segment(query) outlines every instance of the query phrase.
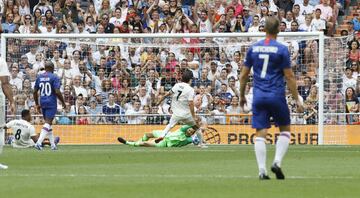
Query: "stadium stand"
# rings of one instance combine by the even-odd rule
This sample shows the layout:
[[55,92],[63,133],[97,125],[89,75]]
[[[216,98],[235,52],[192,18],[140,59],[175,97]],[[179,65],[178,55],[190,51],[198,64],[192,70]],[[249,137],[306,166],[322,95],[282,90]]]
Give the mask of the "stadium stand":
[[[2,7],[2,16],[1,33],[28,33],[37,34],[56,33],[60,34],[127,33],[173,33],[220,32],[263,32],[263,24],[266,16],[278,16],[283,26],[282,31],[311,31],[324,30],[329,37],[344,36],[349,43],[346,66],[340,65],[337,75],[344,75],[328,82],[329,85],[342,83],[343,87],[334,87],[335,92],[324,96],[334,99],[331,107],[326,107],[332,112],[350,112],[359,112],[360,82],[359,72],[360,2],[345,0],[296,0],[292,1],[278,0],[126,0],[39,0],[39,2],[26,0],[7,0]],[[32,41],[20,42],[13,40],[8,43],[8,52],[6,57],[11,75],[11,80],[19,112],[26,107],[36,114],[32,92],[36,75],[43,70],[44,60],[49,59],[56,65],[56,72],[62,79],[64,97],[70,108],[60,109],[58,123],[94,124],[99,123],[126,123],[126,120],[109,118],[105,119],[90,119],[80,118],[76,120],[65,117],[74,114],[107,114],[113,112],[124,114],[131,111],[159,114],[169,114],[169,106],[166,102],[159,107],[155,107],[155,99],[174,85],[179,78],[180,68],[186,67],[191,68],[196,78],[193,85],[196,89],[197,112],[218,114],[239,113],[237,93],[238,87],[238,75],[243,63],[243,54],[239,52],[230,53],[225,51],[217,54],[212,52],[194,48],[185,52],[161,50],[149,47],[144,50],[130,46],[126,55],[119,47],[107,47],[101,44],[98,49],[90,49],[62,43],[47,45],[42,41]],[[304,45],[290,45],[294,69],[298,78],[299,90],[304,100],[309,105],[307,115],[316,109],[317,100],[316,59],[312,55],[317,45],[316,41],[307,41]],[[355,92],[353,99],[345,97],[345,90],[351,86]],[[168,116],[157,118],[156,123],[167,123]],[[150,119],[140,118],[131,123],[148,123]],[[247,97],[252,98],[251,83],[248,83]],[[308,123],[316,124],[316,116],[308,118]],[[320,9],[321,13],[319,19],[315,16],[316,9]],[[42,123],[41,118],[33,119],[33,123]],[[353,118],[347,122],[358,122],[358,118]],[[357,108],[352,106],[348,109],[346,104],[351,105],[356,104]],[[140,42],[147,43],[146,38]],[[244,122],[237,120],[232,120],[232,122]],[[96,40],[101,43],[107,40]],[[137,107],[139,100],[141,107]]]

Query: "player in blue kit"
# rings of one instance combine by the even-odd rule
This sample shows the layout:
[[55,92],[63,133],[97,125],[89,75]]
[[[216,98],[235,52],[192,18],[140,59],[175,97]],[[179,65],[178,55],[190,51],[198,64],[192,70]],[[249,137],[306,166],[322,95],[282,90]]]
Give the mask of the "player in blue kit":
[[[51,150],[57,150],[55,143],[51,125],[57,111],[57,97],[61,102],[64,109],[66,107],[65,102],[62,95],[60,91],[60,87],[61,85],[59,77],[53,73],[54,69],[54,64],[50,61],[45,61],[45,73],[39,75],[36,80],[35,84],[34,93],[34,99],[38,110],[42,112],[45,123],[41,131],[39,138],[36,143],[35,146],[38,150],[42,150],[42,143],[44,139],[48,136],[51,146]],[[39,101],[38,92],[40,92],[40,106]]]
[[254,82],[252,107],[253,111],[252,127],[256,129],[255,148],[255,152],[259,170],[259,177],[261,180],[270,179],[267,173],[266,167],[266,141],[267,129],[271,127],[270,120],[271,116],[280,130],[280,135],[276,144],[275,158],[270,170],[275,173],[277,179],[286,179],[281,169],[281,163],[284,156],[287,151],[290,140],[290,114],[285,96],[285,80],[292,95],[297,101],[298,112],[303,112],[303,105],[298,95],[296,82],[294,74],[290,66],[290,57],[288,49],[286,46],[276,41],[279,30],[279,20],[274,17],[268,17],[265,22],[266,38],[254,44],[248,49],[245,62],[245,66],[242,70],[240,78],[240,104],[243,108],[246,103],[245,92],[245,87],[248,80],[251,69],[253,67],[253,76]]

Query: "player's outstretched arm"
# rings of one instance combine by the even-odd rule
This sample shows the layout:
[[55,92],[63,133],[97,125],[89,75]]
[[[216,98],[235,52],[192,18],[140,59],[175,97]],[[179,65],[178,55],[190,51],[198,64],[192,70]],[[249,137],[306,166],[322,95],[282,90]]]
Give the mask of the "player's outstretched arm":
[[240,105],[243,109],[244,107],[244,106],[247,102],[245,96],[245,88],[249,78],[250,71],[251,71],[249,67],[243,67],[241,71],[240,78]]
[[160,96],[156,104],[156,105],[160,105],[163,100],[167,97],[171,95],[172,95],[173,92],[171,91],[166,92],[163,96]]
[[297,88],[295,76],[291,68],[285,68],[284,70],[283,68],[284,75],[287,82],[288,87],[294,99],[296,99],[297,107],[299,109],[297,109],[299,113],[302,113],[304,110],[302,102],[302,100],[300,100]]

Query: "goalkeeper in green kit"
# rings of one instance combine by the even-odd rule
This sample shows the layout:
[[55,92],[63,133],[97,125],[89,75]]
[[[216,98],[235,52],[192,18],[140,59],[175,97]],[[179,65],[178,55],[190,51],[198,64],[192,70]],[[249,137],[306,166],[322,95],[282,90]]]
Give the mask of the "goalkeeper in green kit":
[[[163,130],[155,130],[151,132],[153,133],[145,133],[143,137],[139,140],[134,142],[132,141],[127,141],[124,139],[120,137],[118,137],[118,141],[124,144],[125,144],[137,147],[141,146],[144,147],[181,147],[193,143],[194,139],[192,137],[197,129],[199,128],[196,126],[183,125],[182,127],[175,132],[169,133],[166,137],[165,135],[164,139],[157,143],[153,141],[149,141],[149,139],[154,138],[163,137]],[[195,141],[194,144],[196,144]]]

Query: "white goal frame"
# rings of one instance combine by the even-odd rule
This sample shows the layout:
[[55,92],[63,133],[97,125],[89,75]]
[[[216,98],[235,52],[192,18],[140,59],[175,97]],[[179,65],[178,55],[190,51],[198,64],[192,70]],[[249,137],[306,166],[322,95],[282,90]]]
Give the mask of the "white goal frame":
[[[161,33],[153,34],[149,34],[144,34],[1,34],[1,55],[5,58],[6,50],[6,40],[10,38],[16,38],[39,39],[50,38],[58,39],[65,38],[69,39],[74,38],[78,39],[81,38],[87,39],[92,38],[158,38],[204,38],[243,37],[249,38],[254,37],[264,37],[266,33],[187,33],[167,34]],[[319,86],[318,95],[319,95],[318,128],[318,144],[323,146],[324,142],[324,41],[325,37],[323,32],[281,32],[278,37],[304,37],[309,36],[316,37],[319,41],[319,64],[318,77],[317,81]],[[0,107],[5,107],[5,101],[1,101]]]

